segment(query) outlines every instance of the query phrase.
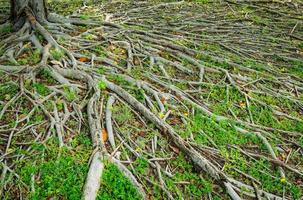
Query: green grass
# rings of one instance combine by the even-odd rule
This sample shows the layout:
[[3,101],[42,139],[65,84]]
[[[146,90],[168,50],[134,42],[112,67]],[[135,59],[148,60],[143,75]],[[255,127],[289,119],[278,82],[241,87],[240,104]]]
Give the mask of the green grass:
[[18,85],[12,82],[7,82],[0,84],[0,99],[1,101],[6,100],[10,100],[15,95],[16,95],[19,90],[19,89]]
[[109,164],[106,164],[105,169],[102,176],[101,183],[101,189],[99,192],[97,200],[126,200],[130,199],[134,200],[138,200],[142,199],[135,188],[134,187],[131,183],[119,170],[115,165],[111,164],[107,163]]
[[67,101],[71,102],[78,99],[78,95],[77,94],[73,89],[66,86],[65,88],[64,86],[64,95]]
[[294,61],[290,62],[291,65],[287,68],[288,72],[292,74],[296,75],[301,78],[303,78],[303,69],[302,71],[303,65],[303,61]]
[[[190,126],[189,124],[186,129],[181,135],[186,138],[193,134],[195,141],[199,144],[211,146],[215,144],[220,151],[220,155],[226,159],[227,161],[224,166],[224,171],[234,177],[238,178],[242,175],[233,170],[236,168],[250,175],[258,180],[262,183],[262,189],[277,194],[282,194],[284,186],[288,194],[291,194],[294,199],[298,199],[302,192],[293,182],[295,179],[290,175],[288,175],[289,182],[286,184],[281,182],[278,170],[271,165],[268,161],[262,160],[255,161],[247,158],[237,150],[229,148],[228,145],[235,145],[244,147],[254,145],[259,146],[261,150],[267,152],[267,150],[260,139],[253,133],[249,134],[243,134],[238,132],[234,127],[237,124],[227,121],[218,123],[208,117],[206,117],[198,113],[191,118]],[[272,113],[267,113],[259,112],[260,121],[271,127],[276,127],[283,128],[277,125],[277,123],[272,117]],[[284,124],[284,128],[293,130],[302,131],[302,123],[293,124],[293,128],[289,128],[289,121]],[[186,163],[178,162],[182,167],[186,167]],[[274,144],[273,147],[276,147],[275,140],[269,141]],[[277,179],[273,179],[271,175],[278,177]],[[209,137],[213,141],[208,141]],[[260,171],[265,171],[265,173],[260,173]],[[202,129],[203,134],[200,134]],[[184,175],[185,172],[181,174]]]
[[99,89],[102,90],[106,90],[107,86],[105,82],[101,80],[100,80],[98,84]]
[[51,56],[52,55],[54,59],[59,61],[64,55],[64,52],[62,50],[55,48],[57,49],[51,49],[50,52]]
[[[88,169],[88,161],[91,150],[91,143],[86,135],[80,134],[72,139],[71,143],[73,150],[64,147],[59,150],[57,139],[52,138],[47,141],[45,145],[36,143],[32,144],[32,149],[36,153],[28,154],[26,159],[16,163],[17,164],[16,171],[20,175],[20,180],[15,183],[22,187],[24,182],[26,187],[24,189],[26,198],[36,200],[53,198],[56,199],[81,199],[82,193],[82,189]],[[32,176],[35,176],[35,182],[32,181]],[[34,187],[34,192],[31,188],[32,184]],[[7,195],[5,199],[11,199]],[[27,153],[20,150],[20,153]]]
[[[173,161],[172,164],[177,170],[174,177],[171,179],[166,178],[166,183],[168,188],[172,191],[176,191],[177,193],[177,199],[184,199],[181,197],[191,197],[191,199],[201,199],[207,198],[207,194],[213,191],[213,184],[207,177],[207,179],[196,173],[196,170],[192,165],[185,157],[181,152]],[[182,190],[181,190],[176,183],[188,180],[189,184],[185,184],[181,186]]]
[[38,93],[43,96],[47,96],[50,92],[49,90],[44,84],[40,83],[34,83],[33,86],[34,88],[37,92]]
[[0,30],[0,35],[5,34],[11,33],[13,31],[13,27],[10,25],[5,25],[7,26],[3,26]]
[[21,65],[32,65],[36,64],[40,61],[41,57],[41,51],[37,49],[32,51],[33,50],[26,51],[24,55],[21,56],[21,58],[17,58],[17,62]]

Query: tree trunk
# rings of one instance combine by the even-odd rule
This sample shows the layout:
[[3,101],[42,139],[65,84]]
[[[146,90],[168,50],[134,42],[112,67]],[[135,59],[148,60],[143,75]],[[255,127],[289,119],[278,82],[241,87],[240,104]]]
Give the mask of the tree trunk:
[[25,22],[27,17],[26,12],[30,12],[35,18],[36,21],[43,24],[48,21],[47,20],[47,4],[46,0],[11,0],[11,19],[13,23],[15,28],[18,29],[22,27]]

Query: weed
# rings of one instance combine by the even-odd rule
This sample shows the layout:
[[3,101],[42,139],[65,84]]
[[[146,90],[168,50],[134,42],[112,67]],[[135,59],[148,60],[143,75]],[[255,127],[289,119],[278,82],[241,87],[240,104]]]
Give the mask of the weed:
[[104,67],[100,66],[97,70],[98,74],[102,74],[101,75],[105,74],[106,70]]
[[50,53],[53,57],[54,59],[59,61],[64,55],[64,52],[60,49],[54,48],[56,49],[52,49],[51,48]]
[[19,64],[24,65],[31,64],[35,64],[39,62],[41,58],[41,51],[38,49],[36,49],[36,50],[28,52],[21,56],[22,57],[17,59],[17,60]]
[[83,37],[84,39],[88,40],[92,40],[96,37],[94,35],[90,34],[84,34]]
[[131,110],[126,106],[114,106],[113,109],[113,115],[115,119],[119,125],[125,124],[129,124],[134,118],[134,116]]
[[106,90],[107,86],[105,82],[101,80],[100,80],[98,84],[99,89],[102,90]]
[[[35,152],[39,152],[39,154],[30,154],[28,158],[17,163],[17,171],[20,176],[21,181],[28,185],[34,184],[35,190],[27,193],[29,199],[42,199],[57,198],[59,197],[63,199],[81,199],[82,193],[82,188],[88,169],[88,165],[87,165],[91,149],[86,145],[82,143],[85,139],[79,137],[74,145],[78,149],[75,151],[65,148],[59,149],[56,139],[52,138],[44,145],[37,143],[32,144],[32,148]],[[32,177],[35,177],[36,181],[32,182]]]
[[0,30],[0,34],[5,34],[10,33],[14,30],[13,29],[11,25],[9,25],[2,27]]
[[43,96],[45,96],[49,94],[49,90],[44,84],[40,83],[34,83],[33,86],[38,93]]
[[79,16],[80,18],[81,19],[86,20],[90,18],[90,16],[83,14]]
[[146,174],[148,169],[148,161],[147,163],[146,159],[142,158],[137,158],[135,162],[134,161],[134,166],[136,166],[136,172],[140,173],[141,174]]
[[98,198],[96,199],[103,200],[110,200],[114,199],[118,200],[129,199],[139,200],[141,198],[137,191],[131,183],[119,170],[115,165],[111,164],[106,164],[105,169],[102,175],[102,179],[101,186],[102,190],[99,191]]
[[75,91],[68,87],[64,87],[64,94],[67,101],[71,102],[77,99],[77,93]]
[[201,4],[205,4],[209,3],[209,0],[196,0],[196,2]]
[[16,83],[10,82],[5,82],[7,83],[0,84],[0,99],[1,101],[5,100],[9,100],[10,99],[17,93],[19,89],[18,85],[14,84]]

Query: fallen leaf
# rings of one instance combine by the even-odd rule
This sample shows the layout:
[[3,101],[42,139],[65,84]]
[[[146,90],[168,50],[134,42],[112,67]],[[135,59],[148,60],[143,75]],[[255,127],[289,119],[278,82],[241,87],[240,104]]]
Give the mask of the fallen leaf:
[[80,57],[78,60],[81,62],[85,62],[89,61],[89,59],[85,57]]
[[166,102],[166,98],[162,96],[161,99],[160,99],[163,104]]
[[108,139],[108,134],[105,128],[103,128],[102,131],[102,135],[101,135],[103,143],[104,141],[105,143]]
[[140,65],[140,61],[139,58],[135,57],[133,63],[134,61],[134,65]]
[[284,157],[282,155],[278,155],[280,156],[277,156],[278,160],[282,161],[283,162],[284,161]]

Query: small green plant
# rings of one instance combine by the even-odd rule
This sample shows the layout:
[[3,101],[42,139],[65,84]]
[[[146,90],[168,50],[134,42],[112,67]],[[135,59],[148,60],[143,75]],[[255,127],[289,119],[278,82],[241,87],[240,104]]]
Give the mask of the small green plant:
[[196,0],[196,2],[201,4],[205,4],[209,3],[209,0]]
[[134,89],[130,92],[132,95],[133,93],[137,100],[139,100],[140,102],[144,102],[145,98],[144,94],[145,96],[145,91],[142,89],[141,88],[139,89],[135,87],[133,88],[131,89]]
[[0,84],[0,99],[1,101],[5,100],[9,100],[11,98],[17,93],[19,88],[18,85],[12,82],[5,82],[7,83]]
[[142,72],[140,68],[138,67],[136,67],[132,69],[131,72],[132,77],[134,77],[136,79],[141,79],[142,77]]
[[114,81],[118,84],[120,84],[124,86],[128,86],[130,85],[129,82],[126,81],[123,76],[116,74],[110,74],[108,77],[109,80]]
[[59,61],[64,55],[64,54],[63,50],[56,48],[55,49],[51,49],[50,52],[54,59]]
[[123,175],[115,165],[111,164],[107,164],[104,171],[102,175],[102,179],[101,186],[102,190],[99,191],[98,198],[96,198],[100,200],[104,200],[121,199],[119,200],[128,199],[138,200],[142,199],[141,197],[130,181]]
[[33,51],[31,56],[30,57],[32,63],[38,63],[40,61],[41,57],[41,51],[38,49],[37,49]]
[[132,112],[129,107],[125,106],[115,106],[114,108],[113,106],[113,111],[115,119],[116,120],[118,124],[127,124],[131,122],[134,118],[134,116]]
[[71,102],[77,99],[77,93],[72,89],[68,87],[64,87],[64,91],[65,97],[67,101]]
[[49,94],[49,90],[44,84],[40,83],[34,83],[33,86],[34,88],[40,95],[45,96]]
[[96,37],[94,35],[90,34],[85,34],[84,33],[83,38],[88,40],[92,40]]
[[3,26],[0,30],[0,34],[4,34],[11,33],[13,30],[11,25],[6,25],[8,26]]
[[88,15],[83,14],[79,16],[81,20],[82,19],[85,20],[89,19],[90,16]]
[[148,169],[148,161],[147,163],[146,159],[142,158],[137,158],[134,164],[135,167],[136,165],[136,172],[140,173],[141,174],[146,174]]
[[[84,136],[82,134],[73,139],[79,141],[73,146],[78,149],[76,152],[64,147],[59,150],[57,139],[52,138],[45,143],[47,144],[33,143],[31,149],[37,153],[27,155],[27,159],[21,161],[17,163],[17,172],[20,177],[19,180],[29,186],[32,185],[35,187],[35,191],[30,191],[29,188],[24,188],[23,191],[26,192],[26,199],[31,199],[35,200],[42,199],[47,199],[57,197],[73,200],[76,199],[81,199],[82,193],[82,189],[88,169],[88,165],[87,165],[91,150],[84,142],[88,139],[83,139]],[[24,187],[24,185],[19,183],[19,181],[16,183]],[[32,182],[32,177],[37,180],[33,181]]]
[[100,66],[97,70],[98,74],[102,74],[101,75],[105,74],[106,70],[104,67]]
[[33,51],[26,51],[26,54],[25,54],[20,58],[17,59],[18,63],[22,65],[33,64],[35,64],[39,62],[41,58],[41,51],[38,49],[37,49]]
[[102,90],[106,90],[107,86],[105,82],[101,80],[100,80],[98,84],[99,89]]
[[102,46],[100,45],[101,46],[96,46],[93,50],[96,54],[97,56],[101,57],[106,56],[106,54]]

